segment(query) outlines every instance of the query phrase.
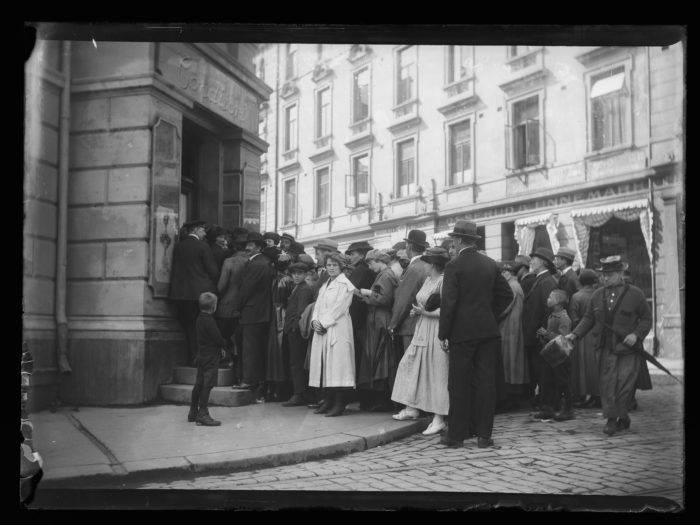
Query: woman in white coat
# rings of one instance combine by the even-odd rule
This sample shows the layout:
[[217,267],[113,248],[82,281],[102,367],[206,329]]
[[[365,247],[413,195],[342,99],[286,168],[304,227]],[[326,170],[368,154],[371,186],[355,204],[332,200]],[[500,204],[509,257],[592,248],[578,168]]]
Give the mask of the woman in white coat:
[[349,312],[355,288],[342,271],[349,261],[342,254],[334,253],[327,256],[325,267],[329,277],[319,290],[312,317],[311,326],[314,332],[311,348],[309,375],[309,387],[325,388],[325,401],[314,413],[324,413],[328,418],[342,415],[346,403],[344,391],[355,387],[355,359],[352,324]]

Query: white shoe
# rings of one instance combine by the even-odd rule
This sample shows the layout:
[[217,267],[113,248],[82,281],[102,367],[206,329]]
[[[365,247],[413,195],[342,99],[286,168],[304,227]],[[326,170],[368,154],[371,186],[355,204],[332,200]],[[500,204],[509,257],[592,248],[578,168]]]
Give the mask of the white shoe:
[[392,415],[393,419],[401,421],[408,420],[416,420],[419,414],[417,410],[415,413],[411,412],[406,409],[402,409],[399,413]]
[[426,436],[434,435],[439,433],[446,428],[446,424],[444,422],[439,424],[435,424],[433,421],[426,430],[421,433]]

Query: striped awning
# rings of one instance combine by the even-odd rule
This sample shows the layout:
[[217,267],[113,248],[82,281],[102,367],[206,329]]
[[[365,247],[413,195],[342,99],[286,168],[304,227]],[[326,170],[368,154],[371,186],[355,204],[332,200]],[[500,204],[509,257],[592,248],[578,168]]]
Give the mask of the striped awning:
[[591,215],[611,213],[631,209],[641,209],[650,207],[648,199],[640,199],[632,201],[614,203],[606,205],[576,210],[572,210],[569,214],[573,217],[578,217]]
[[551,218],[553,214],[550,211],[550,213],[519,219],[515,221],[515,226],[520,226],[537,225],[544,224],[548,223]]

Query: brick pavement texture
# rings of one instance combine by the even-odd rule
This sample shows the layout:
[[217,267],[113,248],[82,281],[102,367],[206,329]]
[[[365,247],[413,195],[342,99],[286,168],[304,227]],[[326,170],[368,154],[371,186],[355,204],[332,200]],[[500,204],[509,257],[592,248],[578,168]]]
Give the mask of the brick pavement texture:
[[601,432],[605,421],[598,409],[578,410],[574,420],[558,423],[535,421],[527,411],[497,415],[494,427],[495,448],[478,449],[474,440],[466,441],[463,449],[447,449],[439,444],[439,436],[426,437],[418,434],[394,442],[342,457],[225,475],[201,476],[184,483],[180,481],[142,483],[131,488],[164,489],[168,488],[272,490],[394,491],[489,492],[589,495],[630,495],[667,497],[684,507],[684,462],[683,390],[679,385],[659,385],[652,391],[638,391],[639,410],[631,413],[632,427],[609,438]]

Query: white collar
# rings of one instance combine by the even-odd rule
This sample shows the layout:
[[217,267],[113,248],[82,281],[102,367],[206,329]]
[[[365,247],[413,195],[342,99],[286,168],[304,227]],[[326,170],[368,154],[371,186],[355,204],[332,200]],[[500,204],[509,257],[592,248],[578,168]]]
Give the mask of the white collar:
[[197,235],[193,233],[189,233],[188,236],[194,237],[195,239],[200,240],[200,239]]
[[537,278],[538,277],[543,274],[549,272],[549,270],[545,269],[543,270],[537,274]]
[[262,254],[259,252],[254,254],[248,259],[250,260],[254,259],[257,256]]
[[561,272],[562,276],[563,275],[567,273],[573,269],[572,266],[568,266],[562,271]]
[[418,259],[423,255],[419,255],[415,256],[411,259],[409,264],[413,263],[416,259]]

